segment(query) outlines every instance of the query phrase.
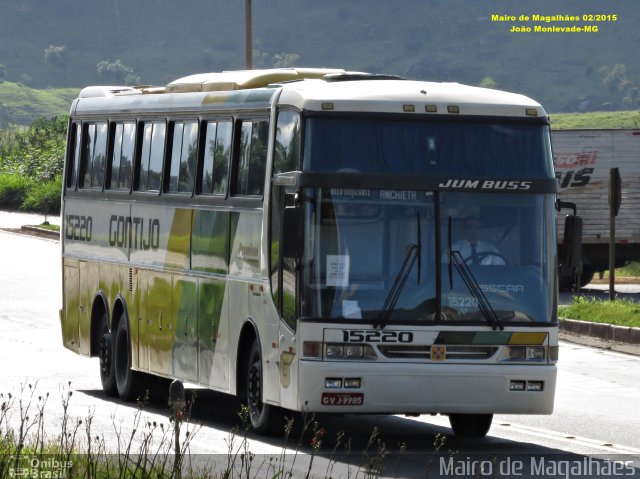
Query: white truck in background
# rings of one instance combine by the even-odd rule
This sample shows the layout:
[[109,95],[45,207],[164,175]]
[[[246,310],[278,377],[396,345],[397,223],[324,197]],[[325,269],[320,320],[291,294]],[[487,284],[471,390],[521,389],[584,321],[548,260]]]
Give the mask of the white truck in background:
[[[583,286],[590,282],[594,274],[609,269],[609,206],[608,201],[610,168],[618,167],[620,173],[622,198],[619,213],[616,218],[616,267],[621,267],[631,261],[640,261],[640,129],[578,129],[572,130],[553,130],[551,134],[553,157],[559,188],[558,200],[575,204],[577,216],[582,218],[582,271],[579,285]],[[558,216],[558,249],[560,264],[565,256],[563,232],[565,217],[561,212]],[[573,275],[560,266],[560,288],[567,289],[575,283]]]

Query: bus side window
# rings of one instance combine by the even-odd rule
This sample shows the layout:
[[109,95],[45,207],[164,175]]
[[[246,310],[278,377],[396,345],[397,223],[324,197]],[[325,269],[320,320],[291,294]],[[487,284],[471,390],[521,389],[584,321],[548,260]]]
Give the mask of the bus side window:
[[80,188],[102,188],[104,177],[107,147],[107,122],[96,122],[87,124],[84,131],[84,147],[81,159],[81,181]]
[[173,122],[173,129],[171,155],[169,159],[169,168],[168,191],[172,193],[186,193],[191,194],[193,190],[197,155],[198,123],[195,121],[188,121],[184,122]]
[[81,123],[74,123],[70,130],[69,145],[66,169],[66,181],[65,185],[67,190],[73,190],[75,187],[77,176],[77,169],[79,165],[79,161],[81,150]]
[[295,171],[299,168],[300,144],[300,116],[297,112],[289,111],[282,111],[278,115],[276,130],[276,135],[273,174],[291,171]]
[[201,187],[199,190],[203,194],[226,195],[229,161],[231,153],[232,137],[232,124],[230,121],[206,122],[206,133],[204,145],[204,156]]
[[138,180],[138,191],[160,191],[165,140],[166,126],[164,122],[152,122],[144,124],[143,129]]
[[265,120],[241,121],[239,153],[237,158],[237,162],[235,182],[235,194],[247,196],[259,196],[263,194],[265,177],[268,137],[268,121]]
[[135,123],[129,122],[124,123],[116,123],[113,134],[113,146],[111,160],[110,180],[109,184],[110,189],[129,190],[131,180],[132,164],[135,148],[136,127]]

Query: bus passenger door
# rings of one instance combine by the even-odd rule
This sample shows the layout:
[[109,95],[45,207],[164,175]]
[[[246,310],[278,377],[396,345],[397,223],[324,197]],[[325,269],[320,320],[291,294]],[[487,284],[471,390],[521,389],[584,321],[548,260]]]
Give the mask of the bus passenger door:
[[276,307],[279,320],[279,334],[277,347],[278,381],[280,389],[280,402],[281,406],[292,409],[297,409],[297,361],[298,347],[296,343],[297,305],[297,277],[295,265],[297,252],[297,248],[290,248],[290,243],[286,244],[287,238],[298,237],[297,232],[302,225],[298,224],[294,210],[295,193],[284,192],[282,188],[274,188],[271,220],[272,224],[271,251],[271,284],[273,299],[273,303]]

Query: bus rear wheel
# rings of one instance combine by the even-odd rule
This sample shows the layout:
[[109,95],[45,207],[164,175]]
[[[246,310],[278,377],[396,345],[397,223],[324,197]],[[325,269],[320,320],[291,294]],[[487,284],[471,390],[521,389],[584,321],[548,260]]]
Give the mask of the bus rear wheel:
[[491,426],[493,415],[491,414],[450,414],[449,419],[451,427],[456,436],[463,438],[482,438],[486,436]]
[[131,339],[130,335],[127,315],[123,312],[116,328],[114,340],[114,347],[113,364],[115,371],[115,379],[118,395],[122,400],[129,401],[139,399],[139,395],[144,390],[142,378],[139,373],[131,369]]
[[246,372],[245,376],[246,386],[245,394],[251,428],[258,434],[271,434],[276,432],[278,413],[277,408],[264,403],[262,399],[262,394],[264,377],[263,372],[260,345],[258,341],[254,340],[249,353]]
[[100,319],[99,340],[99,359],[101,384],[104,392],[109,396],[117,396],[117,389],[115,377],[115,370],[113,362],[114,350],[112,336],[109,331],[108,322],[108,316],[105,311]]

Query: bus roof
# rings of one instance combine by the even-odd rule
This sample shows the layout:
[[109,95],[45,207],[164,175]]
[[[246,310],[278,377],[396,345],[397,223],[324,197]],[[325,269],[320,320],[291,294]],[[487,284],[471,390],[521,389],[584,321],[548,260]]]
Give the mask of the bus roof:
[[403,113],[407,114],[470,115],[513,117],[546,117],[546,113],[538,103],[523,95],[453,83],[441,83],[405,80],[398,77],[346,71],[338,69],[287,68],[198,74],[178,79],[163,87],[94,86],[83,89],[72,107],[71,114],[96,113],[179,111],[194,111],[269,108],[276,97],[279,105],[289,105],[302,110],[317,111]]

